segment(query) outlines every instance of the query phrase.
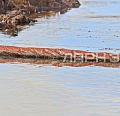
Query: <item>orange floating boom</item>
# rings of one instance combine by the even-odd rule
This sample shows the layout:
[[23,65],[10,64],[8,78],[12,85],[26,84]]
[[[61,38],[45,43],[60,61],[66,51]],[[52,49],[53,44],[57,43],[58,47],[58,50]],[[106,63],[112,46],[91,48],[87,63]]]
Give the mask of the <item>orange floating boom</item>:
[[27,47],[23,47],[7,46],[0,46],[0,55],[1,57],[5,57],[8,58],[6,57],[22,58],[32,58],[49,59],[54,59],[66,61],[66,60],[70,60],[70,62],[75,61],[73,62],[79,61],[79,60],[83,62],[83,61],[87,62],[88,61],[94,61],[98,62],[99,61],[110,62],[114,63],[115,62],[120,62],[120,54],[109,53],[103,52],[88,52],[80,50],[75,50],[65,49],[61,48],[63,49],[51,48],[39,48]]

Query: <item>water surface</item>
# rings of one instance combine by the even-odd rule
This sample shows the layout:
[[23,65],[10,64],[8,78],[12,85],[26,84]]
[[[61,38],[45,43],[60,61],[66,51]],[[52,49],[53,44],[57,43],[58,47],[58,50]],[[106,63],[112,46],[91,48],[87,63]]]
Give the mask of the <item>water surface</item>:
[[12,115],[23,116],[40,116],[38,115],[47,116],[64,116],[68,115],[73,116],[114,116],[120,116],[120,90],[119,92],[120,86],[120,73],[119,68],[114,68],[92,67],[83,67],[79,68],[67,67],[61,67],[43,66],[24,64],[0,64],[0,69],[1,73],[0,80],[0,114],[6,116]]
[[[62,67],[52,66],[52,63],[47,65],[34,63],[30,64],[30,63],[7,62],[5,63],[0,63],[0,115],[3,116],[120,116],[120,74],[119,67],[108,67],[89,65],[91,66],[76,67],[64,66]],[[72,9],[64,14],[57,13],[56,16],[49,17],[45,18],[37,18],[38,22],[32,26],[25,26],[23,30],[18,33],[20,34],[16,37],[11,37],[7,35],[0,33],[0,45],[7,45],[22,46],[26,47],[28,46],[37,47],[47,47],[62,48],[79,49],[91,51],[104,51],[118,53],[120,52],[120,29],[119,31],[120,23],[120,6],[119,8],[120,2],[119,0],[81,0],[81,7],[78,9]]]
[[17,37],[12,37],[2,34],[0,34],[0,44],[5,45],[23,46],[42,47],[52,47],[61,48],[80,49],[94,51],[102,51],[104,50],[110,52],[120,52],[119,45],[120,39],[120,29],[119,31],[120,23],[120,9],[119,4],[120,6],[120,1],[118,0],[80,0],[81,4],[80,8],[68,10],[69,11],[63,14],[58,13],[54,16],[41,18],[36,19],[39,21],[34,25],[32,26],[25,26],[23,30],[24,31],[21,31]]

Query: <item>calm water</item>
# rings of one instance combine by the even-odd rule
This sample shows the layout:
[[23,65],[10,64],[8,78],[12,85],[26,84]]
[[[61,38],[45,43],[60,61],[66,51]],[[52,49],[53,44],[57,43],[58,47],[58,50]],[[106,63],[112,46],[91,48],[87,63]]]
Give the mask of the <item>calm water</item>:
[[[23,63],[0,63],[0,115],[3,116],[119,116],[120,114],[120,67],[116,68],[96,66],[74,67],[66,67],[68,66],[60,67],[39,65],[35,64]],[[73,9],[65,13],[60,15],[59,13],[52,17],[48,18],[38,18],[38,22],[33,26],[28,26],[24,27],[25,29],[21,31],[17,37],[11,37],[7,35],[0,33],[0,44],[5,45],[41,47],[50,47],[63,48],[78,49],[94,51],[102,51],[115,52],[120,53],[120,29],[119,31],[120,23],[120,0],[81,0],[81,7],[78,9]]]
[[[24,27],[24,30],[20,32],[18,37],[12,37],[2,34],[0,34],[0,44],[5,45],[25,46],[42,47],[52,47],[61,48],[80,49],[94,51],[101,51],[106,50],[109,52],[119,52],[120,54],[120,28],[119,30],[120,24],[120,1],[118,0],[81,0],[81,7],[78,9],[74,9],[70,10],[64,14],[60,15],[59,14],[59,13],[52,17],[48,18],[39,18],[37,23],[36,24],[32,26],[28,26]],[[108,49],[110,48],[111,50]]]

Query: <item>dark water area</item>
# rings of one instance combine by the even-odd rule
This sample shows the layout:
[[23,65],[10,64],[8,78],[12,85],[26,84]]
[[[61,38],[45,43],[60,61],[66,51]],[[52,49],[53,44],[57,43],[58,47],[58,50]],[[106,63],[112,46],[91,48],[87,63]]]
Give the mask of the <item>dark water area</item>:
[[[59,62],[60,66],[55,66],[56,62],[43,62],[31,60],[22,60],[18,59],[6,60],[2,61],[0,58],[0,116],[10,116],[8,115],[16,116],[80,116],[120,116],[120,78],[119,64],[114,65],[110,64],[97,65],[95,64],[85,64],[77,67],[72,64],[68,64],[64,65]],[[80,0],[81,4],[80,8],[69,10],[61,15],[59,12],[52,15],[37,18],[38,22],[32,25],[28,25],[21,27],[18,36],[14,37],[4,34],[0,31],[0,45],[7,45],[27,47],[39,47],[62,48],[77,49],[89,51],[105,52],[120,53],[120,29],[119,31],[120,23],[120,0]]]

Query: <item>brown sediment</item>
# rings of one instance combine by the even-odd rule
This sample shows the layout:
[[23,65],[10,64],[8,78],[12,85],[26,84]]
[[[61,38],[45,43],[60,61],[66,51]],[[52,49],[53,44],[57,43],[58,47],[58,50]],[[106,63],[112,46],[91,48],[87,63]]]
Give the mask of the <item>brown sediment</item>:
[[120,61],[120,54],[116,54],[103,52],[88,52],[80,50],[73,50],[65,49],[61,48],[63,49],[51,48],[40,48],[24,47],[7,46],[0,46],[0,57],[3,58],[19,58],[30,59],[32,58],[37,59],[54,60],[62,60],[64,62],[82,62],[80,63],[92,61],[97,62],[104,62],[115,63],[119,63]]
[[[77,8],[81,5],[80,4],[78,0],[9,0],[4,2],[1,0],[0,3],[0,30],[4,32],[13,36],[15,36],[19,33],[16,33],[17,26],[19,25],[23,25],[30,24],[32,22],[36,22],[36,20],[31,17],[30,14],[34,14],[38,13],[40,14],[47,13],[52,11],[59,12],[61,11],[63,14],[63,10],[65,12],[63,9],[73,8]],[[13,28],[11,31],[11,27]]]

